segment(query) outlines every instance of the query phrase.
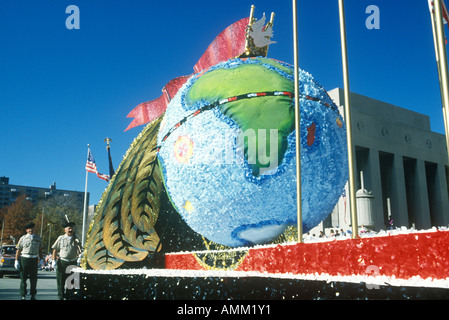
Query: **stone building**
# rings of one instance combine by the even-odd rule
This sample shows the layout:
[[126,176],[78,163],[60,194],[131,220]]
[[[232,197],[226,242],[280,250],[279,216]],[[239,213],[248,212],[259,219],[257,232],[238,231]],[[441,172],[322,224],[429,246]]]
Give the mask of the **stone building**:
[[[42,199],[47,199],[56,196],[60,196],[72,201],[76,206],[76,207],[82,211],[84,204],[84,192],[69,190],[57,189],[55,182],[47,188],[43,187],[37,187],[21,185],[10,184],[9,177],[0,177],[0,208],[10,206],[20,195],[25,195],[27,200],[32,202],[33,204]],[[87,193],[87,199],[89,202],[89,193]]]
[[[435,226],[445,226],[449,225],[448,174],[448,157],[445,136],[431,131],[430,120],[428,116],[351,92],[351,110],[353,137],[356,159],[356,167],[358,223],[374,230],[386,229],[389,217],[393,219],[394,226],[421,229],[425,229]],[[324,227],[348,226],[351,222],[349,211],[349,199],[342,197],[331,216],[324,223]],[[344,103],[344,89],[337,88],[327,92],[341,110]]]

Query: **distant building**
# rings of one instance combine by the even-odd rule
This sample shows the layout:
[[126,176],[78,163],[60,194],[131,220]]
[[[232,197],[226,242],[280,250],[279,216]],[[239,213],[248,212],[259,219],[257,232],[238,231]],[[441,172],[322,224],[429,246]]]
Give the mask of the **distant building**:
[[96,210],[98,205],[93,204],[88,207],[88,210],[86,218],[86,229],[87,231],[94,217],[95,213]]
[[[449,222],[448,171],[448,157],[445,136],[431,131],[430,120],[428,116],[351,92],[351,114],[356,163],[355,175],[357,188],[358,223],[374,230],[387,229],[390,217],[393,221],[394,227],[425,229],[435,226],[447,226]],[[349,199],[341,198],[333,213],[324,223],[324,227],[350,226],[351,222],[349,211]],[[329,95],[340,108],[344,103],[344,90],[337,88],[329,91]]]
[[[47,199],[51,197],[58,196],[66,197],[71,200],[82,212],[84,205],[84,192],[57,189],[55,182],[47,188],[26,186],[17,185],[13,185],[9,183],[9,177],[0,177],[0,208],[6,207],[11,205],[20,195],[25,195],[27,200],[35,203],[42,199]],[[89,193],[87,193],[87,200],[89,200]]]

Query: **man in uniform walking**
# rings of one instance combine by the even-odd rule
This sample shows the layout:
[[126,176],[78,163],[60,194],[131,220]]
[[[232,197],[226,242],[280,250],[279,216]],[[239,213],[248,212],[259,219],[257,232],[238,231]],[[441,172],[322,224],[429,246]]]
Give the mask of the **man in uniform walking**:
[[27,292],[27,280],[30,279],[30,288],[31,300],[36,300],[37,286],[38,266],[39,262],[42,257],[42,246],[41,239],[38,235],[34,234],[34,230],[35,224],[32,222],[26,225],[25,228],[27,234],[21,237],[17,245],[17,248],[15,260],[15,268],[19,270],[21,279],[20,286],[20,293],[23,301],[25,300]]
[[[76,238],[74,230],[75,223],[71,222],[66,222],[64,226],[64,230],[65,234],[58,237],[52,247],[54,249],[52,256],[53,262],[57,260],[56,267],[57,284],[58,294],[59,299],[62,300],[66,297],[65,287],[65,283],[69,275],[70,270],[70,266],[77,266],[77,257],[80,252],[81,254],[80,241]],[[56,258],[59,253],[59,259]]]

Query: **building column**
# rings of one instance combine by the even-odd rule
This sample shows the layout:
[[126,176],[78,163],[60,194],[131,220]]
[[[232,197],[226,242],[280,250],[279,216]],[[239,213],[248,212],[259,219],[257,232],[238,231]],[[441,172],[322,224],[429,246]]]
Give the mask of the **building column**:
[[415,223],[415,227],[418,229],[427,229],[431,227],[430,214],[428,192],[425,164],[423,160],[417,160],[416,174],[418,190],[416,190],[418,194],[416,198],[414,199],[417,206],[416,210]]
[[437,164],[437,170],[436,168],[434,191],[435,199],[438,201],[438,205],[434,209],[433,216],[431,220],[433,226],[447,226],[449,223],[449,208],[448,189],[446,177],[446,171],[445,166],[441,164]]
[[394,154],[394,161],[392,173],[392,181],[391,199],[390,201],[392,217],[394,221],[394,227],[400,227],[404,226],[408,228],[409,227],[407,202],[405,182],[404,172],[403,157],[399,154]]
[[371,173],[371,182],[372,192],[374,197],[373,202],[373,214],[374,224],[375,230],[385,229],[385,224],[383,210],[382,188],[381,175],[380,163],[379,154],[379,150],[371,148],[369,151],[369,161]]

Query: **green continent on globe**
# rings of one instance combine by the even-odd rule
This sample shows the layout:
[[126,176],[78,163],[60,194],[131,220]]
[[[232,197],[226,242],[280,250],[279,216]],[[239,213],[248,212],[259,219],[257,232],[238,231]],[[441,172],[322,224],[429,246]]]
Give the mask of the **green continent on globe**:
[[[288,146],[287,138],[295,128],[295,113],[292,99],[287,96],[263,96],[255,98],[238,100],[221,105],[220,110],[224,115],[230,118],[238,125],[246,139],[243,138],[245,157],[257,157],[249,162],[254,176],[259,176],[261,168],[268,168],[274,164],[261,160],[260,154],[264,157],[276,153],[277,164],[281,163]],[[294,82],[281,73],[292,76],[293,70],[271,59],[263,58],[256,58],[250,63],[239,63],[234,67],[212,70],[199,77],[197,81],[193,83],[186,96],[186,105],[190,106],[198,102],[205,101],[212,103],[223,99],[245,94],[252,93],[282,91],[294,92]],[[249,136],[253,136],[256,142],[255,146],[248,146]],[[272,141],[269,134],[275,133],[278,139]],[[257,150],[256,154],[250,154],[249,149]],[[278,150],[271,150],[273,148]]]

